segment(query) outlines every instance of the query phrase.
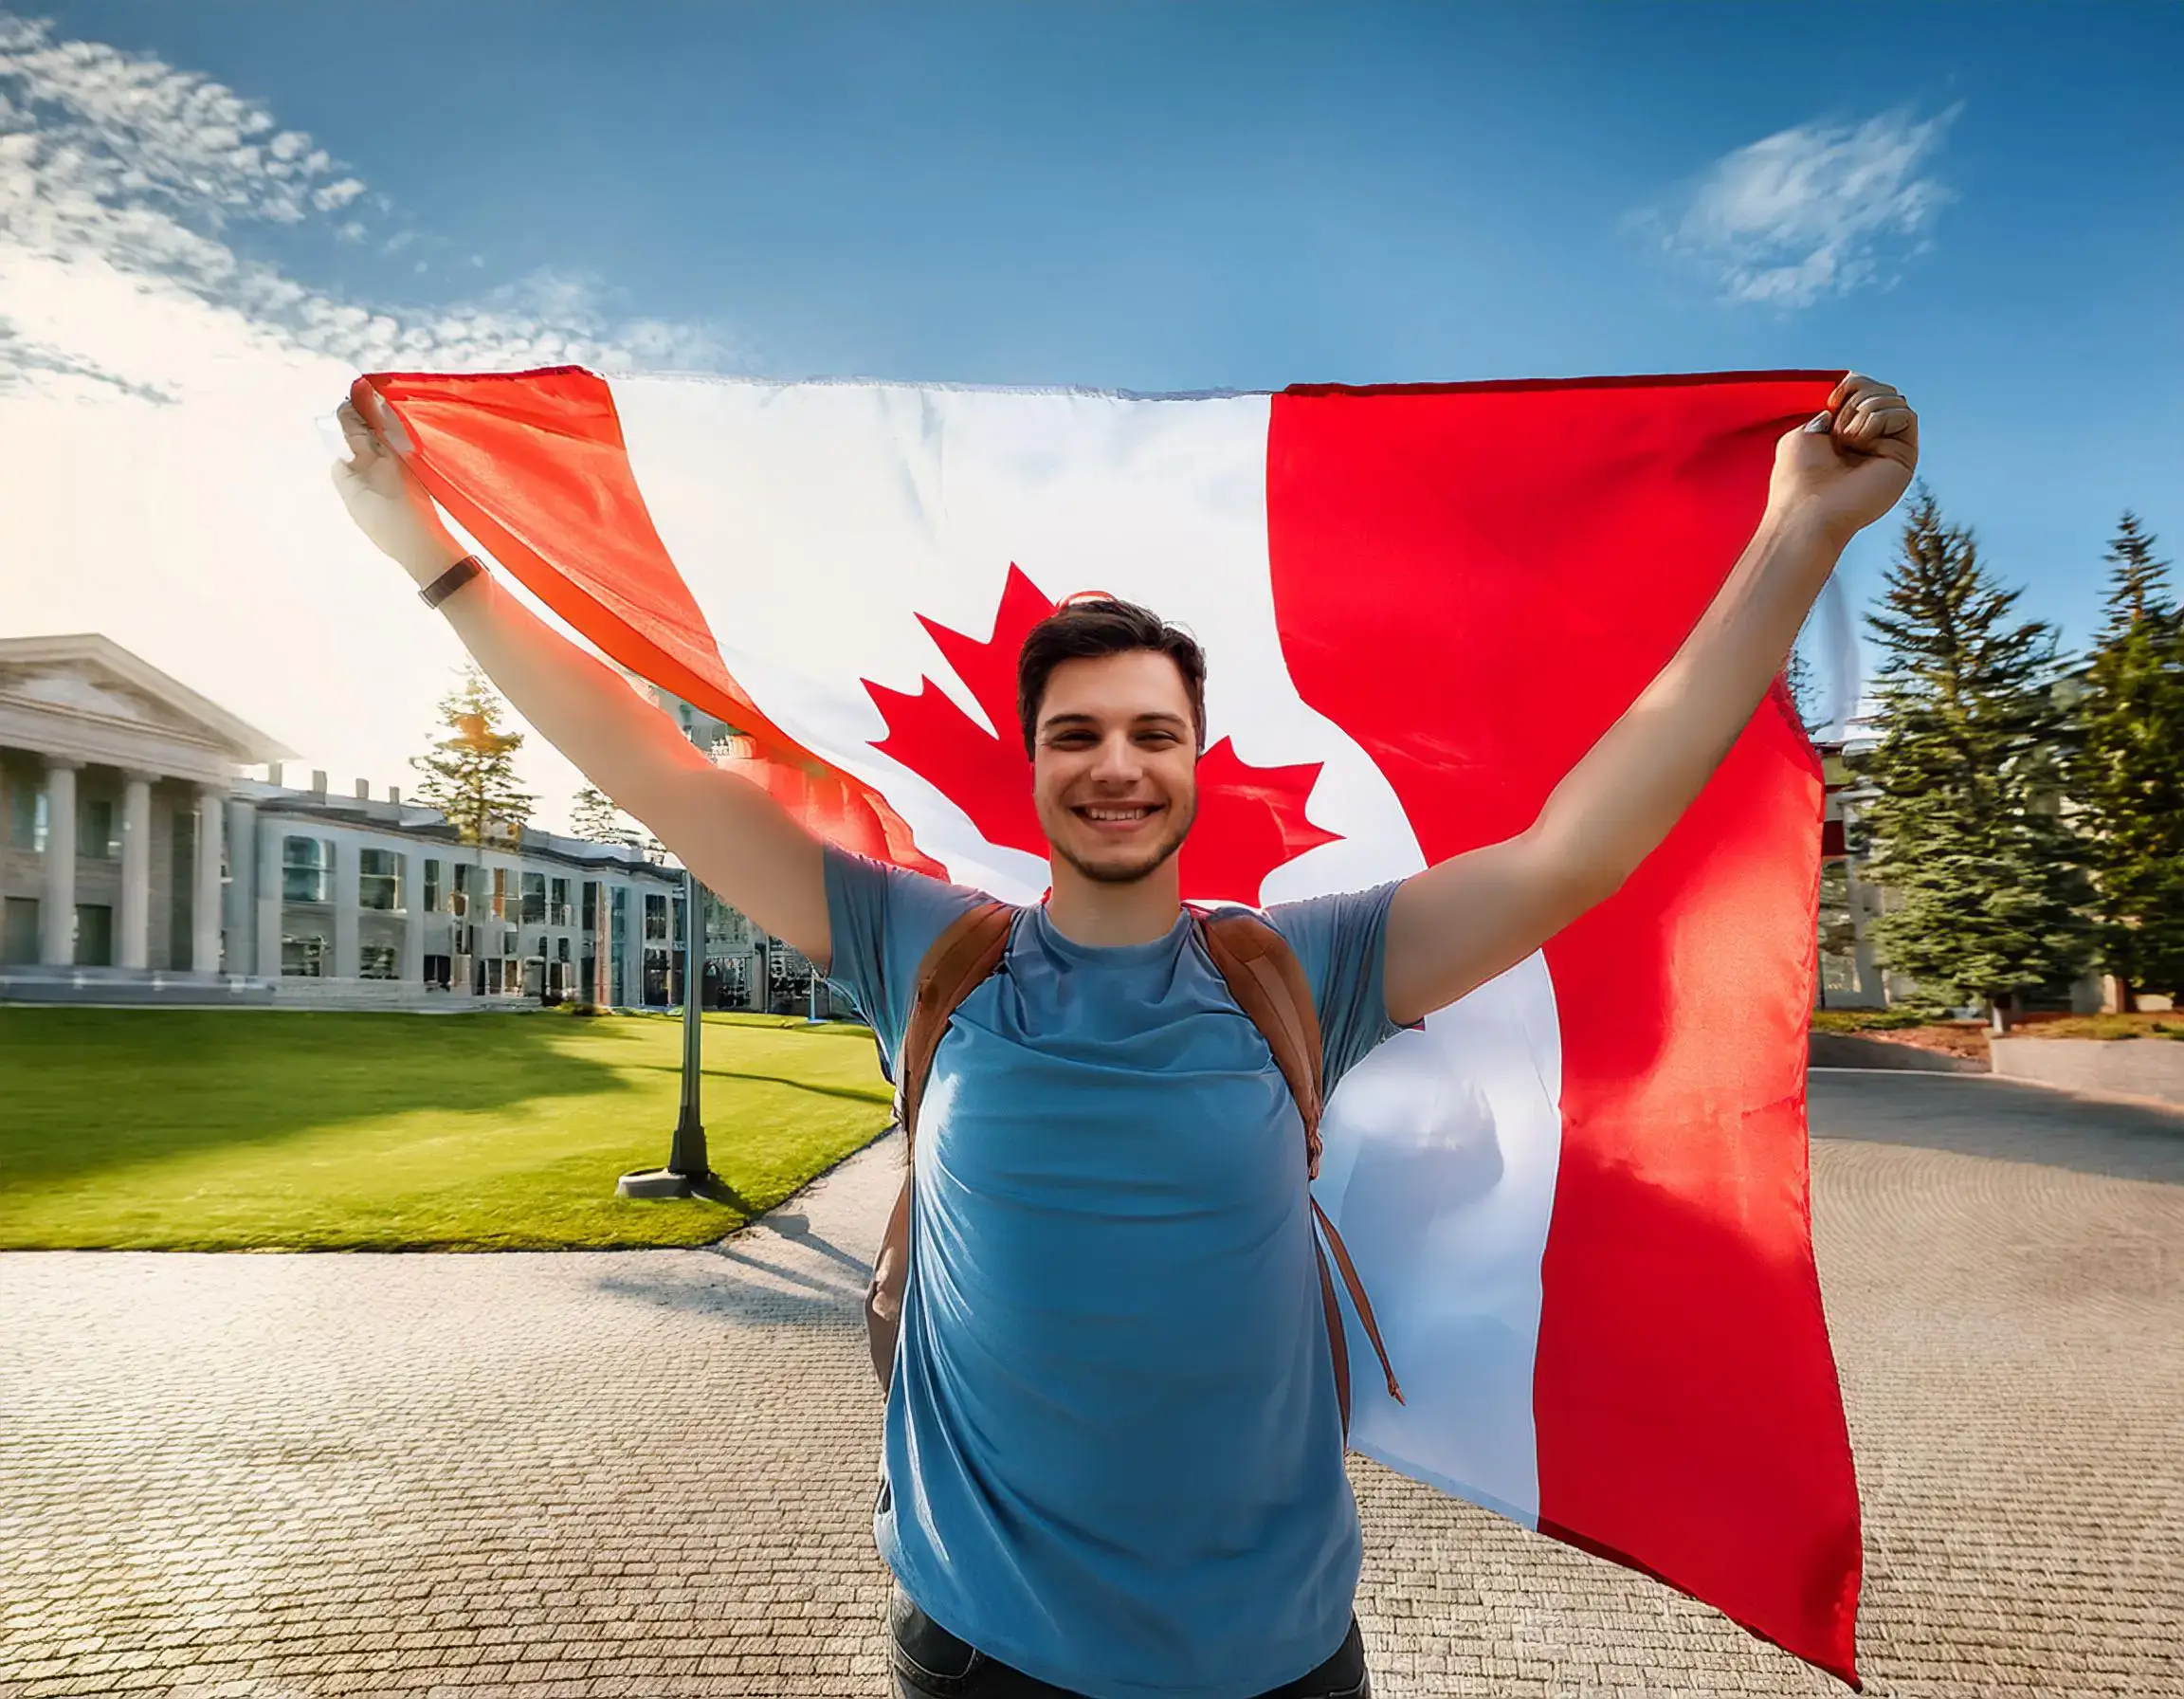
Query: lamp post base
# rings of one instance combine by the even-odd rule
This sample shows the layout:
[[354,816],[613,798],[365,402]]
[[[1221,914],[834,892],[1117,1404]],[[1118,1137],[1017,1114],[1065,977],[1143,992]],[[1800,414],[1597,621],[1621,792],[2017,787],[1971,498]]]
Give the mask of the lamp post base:
[[713,1201],[725,1201],[726,1186],[718,1175],[709,1170],[694,1174],[664,1168],[630,1172],[623,1175],[617,1180],[616,1193],[619,1197],[640,1199],[676,1198],[695,1197]]

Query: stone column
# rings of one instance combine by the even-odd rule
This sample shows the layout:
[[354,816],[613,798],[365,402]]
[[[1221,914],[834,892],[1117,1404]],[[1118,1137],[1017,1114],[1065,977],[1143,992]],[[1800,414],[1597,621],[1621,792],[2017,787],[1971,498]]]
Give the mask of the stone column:
[[223,922],[221,868],[226,802],[225,786],[202,783],[198,788],[191,913],[192,923],[191,971],[199,974],[216,974],[221,968]]
[[47,831],[41,908],[40,963],[48,967],[72,966],[74,961],[77,840],[77,775],[82,763],[64,758],[46,756]]
[[250,976],[256,973],[258,820],[255,802],[246,798],[229,798],[227,807],[227,840],[230,871],[226,895],[227,972],[238,976]]
[[332,977],[354,980],[360,976],[359,918],[360,856],[358,847],[344,838],[331,841],[333,897]]
[[401,977],[411,992],[421,991],[424,974],[426,915],[423,907],[425,887],[425,854],[419,850],[404,850],[401,859],[401,899],[403,910],[403,945]]
[[[601,880],[585,878],[578,886],[578,921],[582,919],[584,902],[589,892],[593,919],[592,930],[581,936],[589,939],[592,967],[590,979],[579,986],[579,999],[602,1007],[606,1006],[607,962],[606,952],[607,899],[605,883]],[[584,949],[580,946],[578,950],[580,973]]]
[[259,977],[277,980],[281,977],[282,924],[282,842],[283,824],[279,818],[261,817],[257,823],[254,973]]
[[121,878],[117,964],[122,968],[142,972],[148,968],[148,936],[150,913],[151,794],[153,776],[137,770],[126,773],[122,818]]

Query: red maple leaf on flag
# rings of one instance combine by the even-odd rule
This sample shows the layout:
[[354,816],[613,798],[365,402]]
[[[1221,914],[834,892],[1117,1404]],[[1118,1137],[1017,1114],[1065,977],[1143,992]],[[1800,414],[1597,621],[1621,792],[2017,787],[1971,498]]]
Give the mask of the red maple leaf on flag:
[[[1032,762],[1023,750],[1016,710],[1016,663],[1023,638],[1056,606],[1011,562],[990,638],[982,642],[919,614],[921,623],[994,729],[984,728],[927,677],[916,696],[861,680],[887,724],[888,736],[872,746],[915,772],[956,804],[989,843],[1043,856],[1048,851],[1032,802]],[[1202,755],[1197,767],[1198,813],[1179,862],[1184,897],[1258,901],[1265,876],[1304,851],[1338,837],[1306,819],[1305,805],[1321,767],[1320,762],[1257,769],[1243,762],[1226,737]]]

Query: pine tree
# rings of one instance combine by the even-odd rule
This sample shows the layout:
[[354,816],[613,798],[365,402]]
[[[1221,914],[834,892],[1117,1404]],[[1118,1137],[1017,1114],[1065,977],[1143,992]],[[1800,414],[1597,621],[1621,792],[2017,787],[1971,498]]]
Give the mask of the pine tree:
[[520,788],[514,757],[524,741],[523,735],[499,729],[506,707],[480,667],[465,666],[460,683],[439,704],[439,716],[448,735],[434,740],[428,754],[412,758],[411,764],[427,776],[416,792],[419,800],[444,813],[465,845],[481,846],[495,828],[512,834],[527,823],[537,799]]
[[587,785],[576,793],[572,808],[571,824],[573,833],[579,838],[594,843],[639,847],[642,841],[639,830],[631,820],[596,788]]
[[2105,556],[2112,568],[2106,617],[2084,677],[2085,693],[2079,706],[2080,745],[2070,769],[2071,792],[2087,842],[2087,858],[2096,891],[2097,939],[2102,965],[2120,981],[2121,1008],[2131,1010],[2136,990],[2184,991],[2184,617],[2171,598],[2166,563],[2155,558],[2155,539],[2126,511]]
[[1879,793],[1863,813],[1872,852],[1864,876],[1890,890],[1893,900],[1876,927],[1877,950],[1887,966],[1915,977],[1920,1002],[1946,1006],[1983,1000],[2001,1029],[2023,993],[2078,975],[2086,960],[2085,887],[2072,831],[2060,813],[2059,757],[2068,727],[2056,687],[2059,670],[2053,628],[2012,618],[2020,591],[2003,589],[1981,566],[1972,532],[1944,521],[1932,493],[1920,485],[1906,514],[1900,555],[1884,580],[1884,611],[1866,617],[1884,653],[1875,691],[1883,738],[1858,760],[1859,772]]
[[1801,724],[1809,734],[1821,728],[1817,689],[1811,669],[1801,649],[1793,647],[1782,676],[1785,687]]

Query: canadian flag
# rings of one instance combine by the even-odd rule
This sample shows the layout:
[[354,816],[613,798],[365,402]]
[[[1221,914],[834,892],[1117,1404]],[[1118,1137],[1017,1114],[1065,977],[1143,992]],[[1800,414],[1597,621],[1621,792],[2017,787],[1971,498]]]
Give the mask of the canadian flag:
[[[1181,861],[1186,897],[1261,904],[1389,880],[1515,832],[1683,640],[1760,518],[1774,441],[1825,405],[1833,372],[1280,392],[1194,398],[897,385],[617,378],[561,369],[504,375],[374,375],[357,393],[445,508],[507,570],[610,657],[750,734],[746,770],[837,844],[1027,902],[1047,884],[1012,698],[1018,640],[1062,596],[1095,589],[1144,603],[1196,633],[1210,660],[1200,818]],[[1619,894],[1503,976],[1379,1049],[1331,1098],[1319,1197],[1356,1258],[1409,1403],[1356,1375],[1353,1445],[1394,1469],[1683,1589],[1852,1685],[1861,1549],[1856,1484],[1811,1245],[1804,1090],[1822,796],[1817,761],[1778,687],[1681,825]]]

